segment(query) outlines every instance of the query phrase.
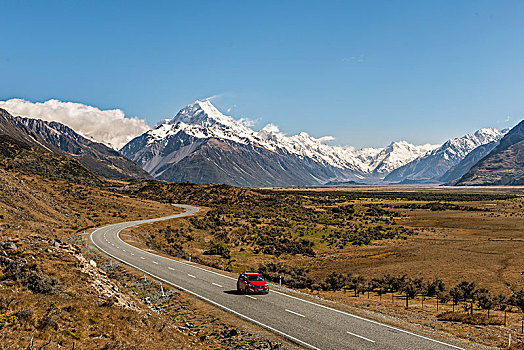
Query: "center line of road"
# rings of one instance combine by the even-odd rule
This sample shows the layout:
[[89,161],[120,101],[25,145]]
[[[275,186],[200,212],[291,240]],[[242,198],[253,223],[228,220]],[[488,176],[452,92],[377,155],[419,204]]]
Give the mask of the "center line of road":
[[175,269],[171,267],[169,267],[167,268],[174,271]]
[[221,288],[223,287],[221,285],[216,283],[212,283],[212,285],[214,285]]
[[154,264],[158,264],[158,262],[154,261],[153,262]]
[[258,299],[254,297],[249,295],[245,295],[246,297],[256,300]]
[[305,316],[296,312],[286,309],[285,310],[285,311],[298,316],[306,318],[305,317]]
[[189,274],[187,274],[189,277],[196,278],[196,276]]
[[129,253],[133,256],[134,256],[134,253]]
[[139,257],[144,260],[146,259],[143,257]]
[[352,333],[348,331],[346,332],[351,335],[367,341],[370,342],[375,343],[375,341],[359,335],[357,334]]
[[126,253],[126,250],[122,249],[124,253],[125,251]]

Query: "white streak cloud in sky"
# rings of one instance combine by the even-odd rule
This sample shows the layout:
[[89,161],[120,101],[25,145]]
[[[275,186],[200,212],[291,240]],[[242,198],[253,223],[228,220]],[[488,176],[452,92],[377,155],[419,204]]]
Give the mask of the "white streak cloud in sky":
[[49,121],[56,121],[68,126],[83,136],[96,140],[118,150],[135,137],[151,129],[147,124],[145,120],[134,117],[127,117],[123,111],[119,109],[107,110],[101,110],[95,107],[73,102],[64,102],[54,99],[43,102],[37,102],[35,103],[21,99],[12,99],[4,101],[0,101],[0,107],[6,110],[12,115],[44,120]]

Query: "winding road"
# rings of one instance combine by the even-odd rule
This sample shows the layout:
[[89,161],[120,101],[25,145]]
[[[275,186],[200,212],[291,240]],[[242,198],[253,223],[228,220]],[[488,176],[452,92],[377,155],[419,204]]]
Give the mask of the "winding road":
[[100,251],[165,283],[187,292],[199,298],[258,325],[308,349],[327,350],[356,349],[360,350],[373,349],[426,350],[465,349],[459,346],[450,344],[445,342],[328,307],[303,298],[284,293],[273,288],[268,295],[241,295],[236,293],[236,279],[193,264],[163,257],[135,247],[121,240],[119,234],[123,229],[138,225],[193,215],[198,212],[199,208],[187,205],[175,205],[185,210],[183,213],[160,218],[120,223],[106,226],[93,231],[90,236],[91,241]]

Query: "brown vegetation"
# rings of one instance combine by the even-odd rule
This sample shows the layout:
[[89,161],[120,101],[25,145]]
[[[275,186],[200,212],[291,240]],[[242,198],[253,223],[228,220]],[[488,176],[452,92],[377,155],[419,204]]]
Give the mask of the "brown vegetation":
[[[135,229],[129,234],[136,240],[163,251],[169,244],[158,232],[168,225],[174,230],[181,230],[192,237],[176,242],[183,245],[184,256],[190,254],[199,262],[229,271],[259,270],[276,283],[280,275],[284,284],[367,309],[404,317],[437,329],[448,330],[477,342],[480,330],[463,325],[459,327],[456,320],[451,322],[438,321],[437,315],[455,309],[460,320],[471,322],[489,317],[491,325],[506,314],[508,327],[514,331],[514,342],[519,340],[521,310],[511,292],[524,289],[521,253],[524,247],[523,201],[516,190],[411,190],[407,188],[394,189],[296,190],[242,190],[221,185],[163,184],[148,184],[145,188],[148,197],[205,205],[210,209],[196,218],[169,223],[159,223]],[[311,242],[312,254],[297,249],[286,250],[288,246],[283,244],[266,251],[264,243],[276,237],[292,242]],[[506,340],[505,329],[492,325],[482,330],[491,334],[484,343],[498,346]],[[137,185],[134,194],[144,195]],[[474,281],[474,287],[468,292],[466,287]],[[442,289],[435,291],[435,283]]]

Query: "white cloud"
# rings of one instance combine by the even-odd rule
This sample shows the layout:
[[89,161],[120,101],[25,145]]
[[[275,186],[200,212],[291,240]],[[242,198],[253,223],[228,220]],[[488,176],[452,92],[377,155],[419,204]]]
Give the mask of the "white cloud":
[[506,115],[505,122],[509,122],[511,118],[509,115],[507,117]]
[[218,94],[211,96],[204,99],[203,101],[210,101],[210,102],[214,100],[218,99],[224,96],[224,94]]
[[317,140],[322,143],[335,140],[335,137],[331,136],[323,136],[325,137],[321,137],[318,139]]
[[101,110],[97,108],[79,103],[69,102],[64,102],[54,99],[43,102],[37,102],[35,103],[21,99],[12,99],[5,101],[0,101],[0,108],[4,108],[12,115],[59,122],[68,126],[83,136],[96,140],[116,149],[119,149],[132,139],[137,136],[151,129],[144,120],[136,117],[126,117],[123,111],[119,109],[107,110]]
[[237,120],[245,126],[250,128],[256,125],[261,119],[262,118],[252,119],[246,117],[244,117]]

